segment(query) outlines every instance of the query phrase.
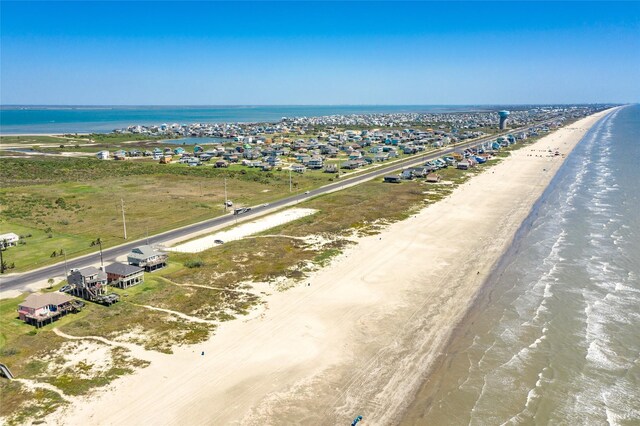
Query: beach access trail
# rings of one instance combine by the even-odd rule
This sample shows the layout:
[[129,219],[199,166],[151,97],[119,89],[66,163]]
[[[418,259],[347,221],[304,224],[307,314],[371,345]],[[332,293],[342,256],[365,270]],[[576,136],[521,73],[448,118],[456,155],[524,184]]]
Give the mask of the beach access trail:
[[[117,380],[99,395],[85,398],[47,418],[47,424],[83,425],[196,424],[226,425],[303,424],[348,424],[359,414],[369,424],[394,424],[428,373],[431,365],[446,349],[446,344],[457,323],[462,319],[496,262],[512,242],[514,235],[569,153],[596,121],[606,115],[610,110],[592,115],[513,152],[511,156],[457,188],[449,197],[384,230],[381,234],[362,238],[332,263],[292,289],[268,295],[265,314],[226,323],[205,343],[176,349],[172,356],[158,355],[147,368]],[[564,155],[552,156],[548,150],[557,150]]]

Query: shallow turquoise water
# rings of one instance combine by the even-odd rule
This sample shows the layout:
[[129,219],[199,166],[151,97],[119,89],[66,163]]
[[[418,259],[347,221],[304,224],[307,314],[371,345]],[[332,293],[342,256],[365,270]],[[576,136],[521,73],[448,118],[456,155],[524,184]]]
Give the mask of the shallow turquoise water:
[[487,110],[487,106],[401,106],[397,105],[389,106],[378,105],[362,106],[339,105],[327,106],[165,106],[150,107],[148,106],[132,107],[115,106],[95,107],[80,106],[76,107],[19,107],[3,106],[0,110],[0,133],[71,133],[108,132],[131,125],[159,125],[165,123],[191,124],[196,123],[274,122],[286,117],[318,116],[356,114],[415,112],[442,112]]

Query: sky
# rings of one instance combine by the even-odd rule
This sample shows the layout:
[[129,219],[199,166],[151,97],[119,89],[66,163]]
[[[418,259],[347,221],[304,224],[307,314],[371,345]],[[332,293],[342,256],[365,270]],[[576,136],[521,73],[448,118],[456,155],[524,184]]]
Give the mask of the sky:
[[0,104],[7,105],[305,105],[340,104],[425,105],[630,102],[640,102],[640,2],[303,2],[15,2],[0,0]]

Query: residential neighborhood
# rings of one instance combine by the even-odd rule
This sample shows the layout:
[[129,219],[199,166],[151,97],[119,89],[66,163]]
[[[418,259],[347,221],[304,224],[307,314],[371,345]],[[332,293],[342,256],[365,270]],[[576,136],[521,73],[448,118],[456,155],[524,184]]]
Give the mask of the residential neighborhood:
[[[332,174],[351,171],[442,148],[493,134],[499,121],[499,115],[494,111],[467,113],[409,113],[287,118],[275,123],[200,123],[188,124],[135,125],[115,130],[115,134],[147,135],[151,137],[167,137],[146,149],[119,150],[112,152],[101,150],[95,156],[101,160],[127,160],[152,159],[162,164],[177,164],[192,167],[207,166],[217,168],[240,166],[269,172],[274,169],[303,173],[316,170]],[[510,134],[508,143],[546,133],[562,125],[566,120],[581,117],[592,111],[587,107],[536,107],[510,111],[508,125],[512,128],[528,126],[526,130]],[[497,137],[495,143],[504,147],[504,137]]]
[[129,263],[114,262],[104,267],[89,266],[84,268],[71,270],[67,276],[67,283],[58,292],[40,293],[30,293],[18,307],[18,315],[21,320],[38,328],[55,321],[65,314],[79,312],[84,305],[85,300],[109,307],[120,300],[120,295],[108,289],[112,287],[124,290],[144,282],[144,272],[152,272],[163,268],[167,266],[168,255],[148,245],[143,245],[132,250],[127,257]]

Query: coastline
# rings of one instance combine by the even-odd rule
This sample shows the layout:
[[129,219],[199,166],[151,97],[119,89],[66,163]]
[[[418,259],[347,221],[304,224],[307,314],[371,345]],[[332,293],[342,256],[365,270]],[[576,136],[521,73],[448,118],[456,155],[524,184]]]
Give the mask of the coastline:
[[[478,289],[477,294],[469,304],[467,311],[455,326],[444,346],[444,350],[440,357],[433,361],[430,368],[425,381],[420,387],[402,414],[398,416],[398,424],[407,425],[417,425],[422,424],[422,413],[426,407],[418,408],[421,403],[429,402],[436,389],[445,378],[447,355],[455,354],[461,350],[459,343],[460,338],[475,321],[479,319],[482,314],[482,309],[492,302],[494,289],[492,284],[499,280],[507,267],[511,263],[522,247],[520,241],[531,229],[536,219],[537,211],[546,200],[550,191],[552,191],[562,171],[560,166],[540,196],[533,205],[529,213],[520,225],[506,249],[496,262],[484,281]],[[573,150],[566,155],[567,159],[571,154]]]
[[310,284],[268,297],[268,311],[225,325],[206,344],[180,348],[171,357],[159,356],[148,368],[119,380],[90,403],[70,408],[48,420],[55,423],[76,424],[90,422],[102,424],[123,424],[154,420],[166,424],[188,418],[197,423],[246,424],[309,422],[324,424],[342,423],[361,413],[369,423],[391,424],[413,395],[448,342],[452,332],[466,314],[502,255],[565,159],[540,155],[547,149],[558,148],[567,155],[594,123],[613,110],[607,110],[579,121],[517,151],[508,158],[456,189],[451,196],[405,220],[391,225],[379,235],[364,238],[331,265],[306,280]]

